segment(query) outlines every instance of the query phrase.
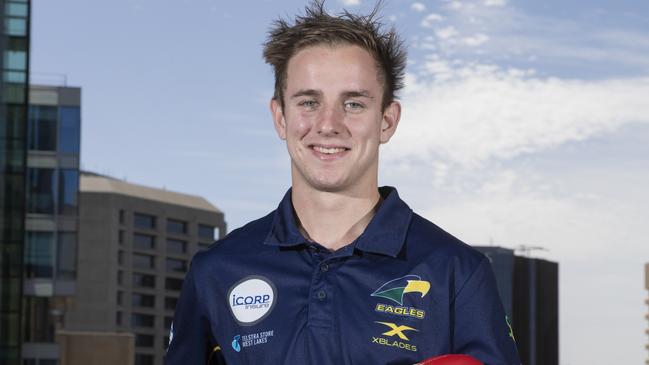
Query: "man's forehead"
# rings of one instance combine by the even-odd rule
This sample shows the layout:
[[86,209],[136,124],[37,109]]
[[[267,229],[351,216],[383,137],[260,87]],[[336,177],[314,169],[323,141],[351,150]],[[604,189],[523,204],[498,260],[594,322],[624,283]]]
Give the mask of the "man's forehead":
[[371,94],[375,86],[382,86],[376,62],[369,52],[360,46],[347,44],[333,46],[329,45],[311,46],[296,52],[289,60],[286,71],[287,89],[293,89],[291,93],[313,90],[309,93],[321,92],[326,88],[335,86],[339,88],[338,92],[365,94]]

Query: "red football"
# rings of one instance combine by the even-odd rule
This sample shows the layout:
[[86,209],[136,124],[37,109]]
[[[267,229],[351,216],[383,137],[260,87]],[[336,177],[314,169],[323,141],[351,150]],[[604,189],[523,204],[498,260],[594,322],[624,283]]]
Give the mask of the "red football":
[[483,365],[483,363],[476,359],[468,355],[460,355],[454,354],[452,355],[445,355],[439,356],[432,358],[427,359],[414,365]]

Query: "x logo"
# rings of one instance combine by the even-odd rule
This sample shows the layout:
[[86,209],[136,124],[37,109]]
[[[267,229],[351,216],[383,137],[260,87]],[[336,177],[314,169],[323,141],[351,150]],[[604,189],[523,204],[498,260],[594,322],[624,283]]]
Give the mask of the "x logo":
[[419,331],[409,326],[401,325],[397,326],[397,325],[393,323],[383,322],[378,322],[378,321],[374,323],[377,323],[382,324],[389,327],[391,330],[384,333],[383,334],[383,335],[388,336],[392,336],[396,335],[403,340],[409,341],[409,338],[402,332],[408,330]]

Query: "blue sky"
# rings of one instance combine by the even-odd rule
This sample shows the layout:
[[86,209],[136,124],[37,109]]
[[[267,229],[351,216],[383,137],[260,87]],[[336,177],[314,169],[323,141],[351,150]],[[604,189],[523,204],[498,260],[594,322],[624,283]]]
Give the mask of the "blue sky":
[[[535,255],[560,262],[561,365],[640,364],[646,356],[646,329],[642,264],[649,260],[649,190],[649,3],[637,0],[523,1],[510,0],[434,1],[387,0],[381,14],[404,35],[410,54],[406,89],[402,94],[404,114],[395,138],[382,149],[380,184],[396,186],[412,208],[470,244],[539,245],[550,250]],[[68,85],[82,87],[82,167],[143,184],[204,196],[224,211],[231,230],[274,209],[290,182],[289,162],[284,146],[274,133],[267,105],[274,85],[271,70],[261,59],[261,48],[269,23],[278,16],[289,17],[304,7],[304,1],[131,0],[107,2],[33,0],[31,70],[34,83],[62,83],[65,74]],[[328,1],[328,8],[366,12],[374,4],[364,0]]]

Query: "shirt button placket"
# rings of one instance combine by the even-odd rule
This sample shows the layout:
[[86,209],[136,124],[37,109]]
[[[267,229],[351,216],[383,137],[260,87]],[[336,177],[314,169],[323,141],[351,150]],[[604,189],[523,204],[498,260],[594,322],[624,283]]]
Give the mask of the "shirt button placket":
[[327,262],[326,256],[317,251],[313,253],[316,261],[313,273],[313,278],[311,291],[312,299],[309,312],[309,321],[311,324],[321,328],[327,328],[332,326],[332,308],[330,287],[327,273],[332,269],[331,264]]

